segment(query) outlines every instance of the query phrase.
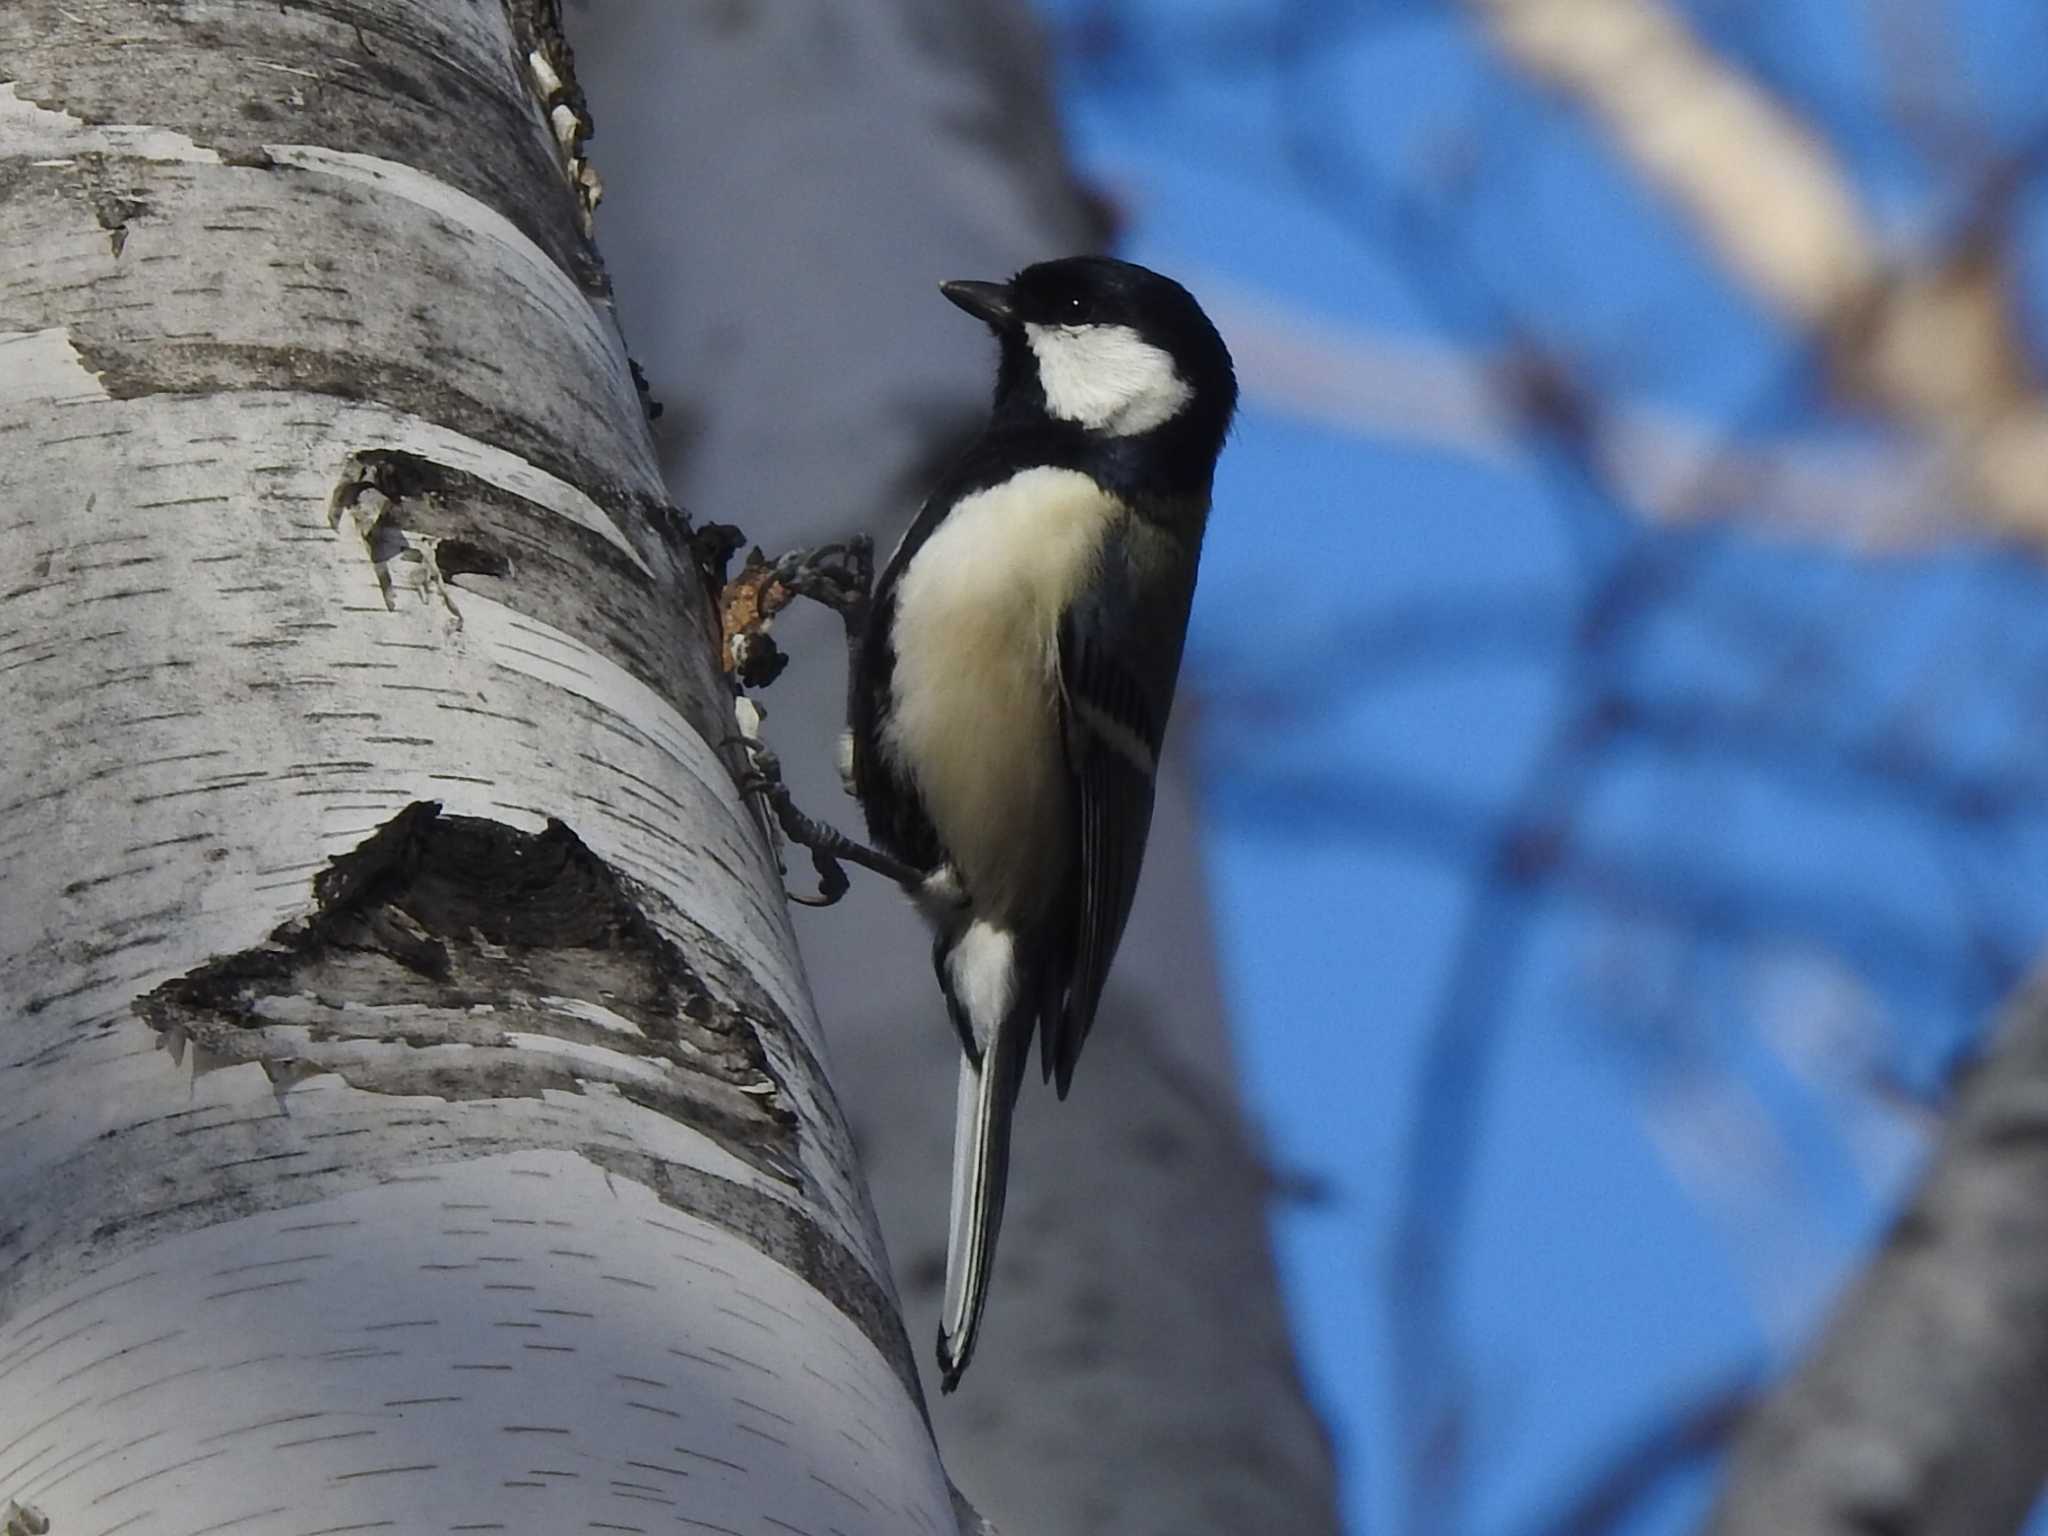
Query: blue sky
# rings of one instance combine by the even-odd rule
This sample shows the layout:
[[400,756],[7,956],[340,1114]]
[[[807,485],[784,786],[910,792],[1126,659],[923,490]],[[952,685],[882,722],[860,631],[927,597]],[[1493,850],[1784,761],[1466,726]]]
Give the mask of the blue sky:
[[[1247,357],[1247,412],[1224,462],[1191,644],[1215,896],[1251,1102],[1284,1162],[1327,1181],[1332,1197],[1278,1216],[1283,1263],[1311,1383],[1340,1436],[1353,1529],[1534,1533],[1633,1440],[1793,1356],[1911,1178],[1930,1126],[1924,1107],[2040,948],[2048,920],[2048,601],[2036,559],[1967,530],[1936,480],[1922,491],[1944,540],[1908,555],[1772,525],[1770,507],[1728,497],[1724,519],[1659,531],[1553,448],[1499,446],[1467,418],[1501,358],[1562,358],[1586,399],[1766,454],[1839,449],[1866,469],[1911,446],[1827,401],[1799,340],[1712,267],[1689,232],[1582,124],[1499,69],[1449,7],[1214,0],[1047,0],[1075,154],[1126,217],[1125,253],[1188,279]],[[2038,130],[2048,14],[2019,0],[1952,5],[1905,45],[1842,0],[1686,6],[1705,38],[1824,133],[1897,253],[1936,250],[1954,223],[1964,171]],[[2033,326],[2048,303],[2048,189],[2017,202],[2015,253]],[[1692,1468],[1638,1507],[1626,1531],[1677,1532],[1698,1519],[1712,1469]],[[1935,80],[1901,82],[1902,45],[1945,62]]]

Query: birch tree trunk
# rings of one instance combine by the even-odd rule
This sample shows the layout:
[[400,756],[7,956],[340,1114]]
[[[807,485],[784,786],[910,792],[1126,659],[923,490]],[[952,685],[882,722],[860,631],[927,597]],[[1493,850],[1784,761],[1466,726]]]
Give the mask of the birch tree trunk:
[[0,1289],[0,1510],[65,1536],[232,1530],[238,1536],[364,1530],[936,1532],[955,1528],[872,1216],[833,1103],[773,864],[717,750],[732,721],[687,528],[666,500],[586,231],[593,192],[570,64],[540,0],[10,0],[0,11]]

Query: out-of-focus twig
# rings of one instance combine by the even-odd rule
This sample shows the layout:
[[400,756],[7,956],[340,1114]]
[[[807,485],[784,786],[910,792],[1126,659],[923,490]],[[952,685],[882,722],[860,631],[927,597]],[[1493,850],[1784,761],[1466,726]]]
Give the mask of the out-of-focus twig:
[[1532,1536],[1602,1536],[1625,1527],[1626,1519],[1639,1512],[1645,1499],[1662,1488],[1671,1473],[1719,1451],[1735,1432],[1759,1391],[1754,1374],[1744,1371],[1710,1385],[1685,1402],[1674,1416],[1654,1423],[1644,1434],[1627,1440],[1600,1470],[1586,1480],[1564,1507],[1532,1526]]
[[1421,1062],[1390,1249],[1388,1307],[1395,1319],[1391,1371],[1414,1426],[1405,1450],[1408,1528],[1425,1535],[1460,1530],[1468,1417],[1445,1301],[1469,1215],[1480,1120],[1498,1061],[1512,976],[1526,959],[1536,898],[1578,856],[1583,807],[1623,717],[1609,706],[1615,672],[1623,668],[1647,629],[1644,619],[1685,585],[1694,569],[1687,547],[1675,537],[1636,537],[1588,596],[1575,627],[1575,652],[1564,707],[1499,823],[1489,831],[1483,856],[1487,873],[1461,923]]

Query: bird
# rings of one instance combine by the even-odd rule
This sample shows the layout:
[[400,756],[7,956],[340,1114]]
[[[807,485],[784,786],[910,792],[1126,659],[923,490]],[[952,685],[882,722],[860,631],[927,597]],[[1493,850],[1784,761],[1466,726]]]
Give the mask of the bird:
[[999,360],[987,424],[939,480],[880,572],[851,670],[846,768],[873,843],[917,874],[908,890],[933,929],[933,965],[961,1050],[945,1282],[937,1350],[943,1391],[957,1388],[979,1334],[1004,1203],[1013,1115],[1036,1037],[1043,1075],[1065,1099],[1133,902],[1151,819],[1158,761],[1176,686],[1218,461],[1236,409],[1237,387],[1229,349],[1199,304],[1179,282],[1126,260],[1084,254],[1030,264],[1006,282],[946,281],[942,295],[993,332]]

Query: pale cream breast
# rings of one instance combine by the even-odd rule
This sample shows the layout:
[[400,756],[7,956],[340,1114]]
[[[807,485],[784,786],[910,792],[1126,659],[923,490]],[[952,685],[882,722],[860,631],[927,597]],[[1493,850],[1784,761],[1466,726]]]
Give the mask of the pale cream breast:
[[1090,576],[1108,530],[1127,513],[1090,478],[1077,471],[1041,466],[962,501],[922,545],[898,580],[895,594],[893,704],[881,745],[912,778],[977,910],[1018,924],[1041,915],[1073,858],[1057,700],[1057,625],[1063,605]]

